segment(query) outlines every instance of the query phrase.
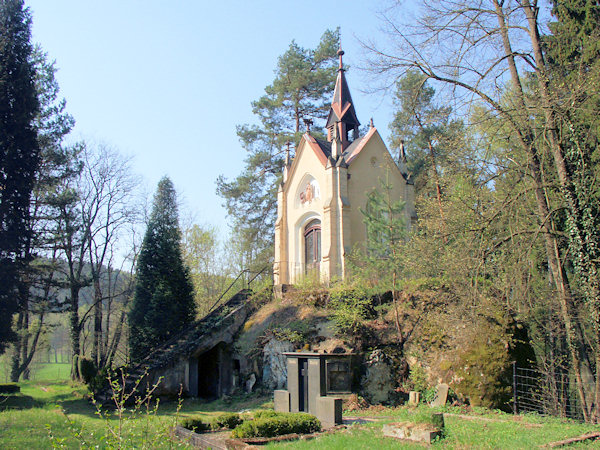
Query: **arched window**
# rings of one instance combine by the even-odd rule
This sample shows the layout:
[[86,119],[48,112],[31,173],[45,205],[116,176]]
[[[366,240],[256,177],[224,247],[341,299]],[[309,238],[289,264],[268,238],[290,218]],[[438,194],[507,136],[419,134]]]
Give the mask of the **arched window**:
[[321,223],[319,219],[314,219],[307,224],[304,231],[305,263],[306,272],[312,271],[319,268],[319,264],[321,257]]

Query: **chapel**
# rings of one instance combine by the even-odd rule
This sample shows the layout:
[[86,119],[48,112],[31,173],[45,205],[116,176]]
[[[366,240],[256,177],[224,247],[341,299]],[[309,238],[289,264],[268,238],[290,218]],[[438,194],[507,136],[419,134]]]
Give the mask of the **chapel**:
[[394,197],[405,202],[404,210],[408,230],[415,223],[414,186],[406,166],[406,156],[401,148],[397,161],[392,157],[372,120],[366,133],[359,136],[359,122],[346,80],[342,57],[344,53],[340,48],[339,53],[339,67],[331,106],[326,124],[327,140],[322,140],[312,135],[308,126],[297,147],[292,161],[287,151],[282,182],[279,187],[277,201],[278,206],[275,233],[274,283],[277,290],[287,285],[294,284],[307,275],[313,276],[324,282],[334,279],[343,279],[347,274],[345,258],[356,245],[364,245],[367,238],[367,230],[361,210],[365,210],[369,193],[380,188],[382,178],[391,185]]

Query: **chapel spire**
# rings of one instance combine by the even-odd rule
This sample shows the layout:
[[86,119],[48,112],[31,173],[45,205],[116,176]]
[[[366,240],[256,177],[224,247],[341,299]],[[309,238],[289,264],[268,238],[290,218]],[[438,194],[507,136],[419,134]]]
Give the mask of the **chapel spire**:
[[[360,124],[357,117],[345,76],[345,71],[342,58],[344,51],[340,48],[337,53],[339,57],[339,66],[332,103],[326,125],[328,132],[328,141],[331,142],[338,139],[341,143],[342,152],[348,146],[350,142],[358,137],[358,128]],[[353,130],[353,136],[350,137],[350,130]]]

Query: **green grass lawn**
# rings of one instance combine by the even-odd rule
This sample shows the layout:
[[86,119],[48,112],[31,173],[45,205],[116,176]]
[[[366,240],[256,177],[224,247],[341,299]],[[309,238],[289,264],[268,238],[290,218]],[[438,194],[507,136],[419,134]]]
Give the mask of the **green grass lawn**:
[[[399,449],[422,448],[422,444],[403,442],[382,436],[382,428],[385,423],[408,421],[427,412],[445,412],[445,437],[432,445],[432,447],[453,449],[532,449],[553,442],[581,435],[593,431],[599,431],[600,427],[592,425],[532,415],[516,416],[499,412],[481,410],[470,414],[471,420],[456,416],[465,414],[462,410],[454,408],[434,409],[424,405],[416,410],[405,407],[391,408],[377,414],[371,414],[371,417],[380,419],[379,421],[358,426],[354,425],[339,433],[323,436],[313,440],[271,444],[268,448],[307,449],[319,448],[336,450],[346,450],[370,448],[375,449]],[[589,441],[576,446],[591,448],[600,448],[600,443]]]
[[[61,381],[70,379],[71,363],[32,363],[30,369],[30,377],[32,381]],[[8,366],[8,360],[5,356],[0,361],[0,383],[4,383],[9,381],[10,370]]]
[[[0,449],[92,448],[116,448],[118,443],[113,433],[120,435],[122,448],[187,448],[187,444],[171,440],[168,433],[176,421],[190,416],[213,416],[224,411],[236,411],[269,406],[265,398],[239,397],[227,402],[219,401],[209,403],[187,398],[178,413],[176,402],[163,402],[156,413],[143,411],[138,414],[127,413],[126,419],[120,422],[116,417],[100,418],[95,409],[87,400],[87,389],[79,385],[71,385],[68,381],[56,382],[20,382],[21,394],[0,397]],[[471,420],[453,415],[463,413],[458,409],[445,408],[446,436],[433,447],[462,449],[467,448],[496,449],[535,448],[551,442],[599,430],[600,427],[532,415],[518,416],[482,410],[470,414]],[[383,449],[416,448],[420,446],[383,437],[381,430],[385,423],[410,420],[434,411],[426,406],[416,410],[400,407],[386,409],[378,413],[362,412],[360,416],[370,416],[378,421],[351,426],[334,434],[324,435],[312,440],[272,444],[268,448],[313,449]],[[587,442],[576,447],[600,447],[597,443]],[[123,427],[119,434],[119,423]]]
[[70,379],[71,363],[43,363],[41,364],[34,364],[32,372],[32,381],[65,381]]
[[[269,399],[252,397],[239,399],[235,404],[226,404],[222,401],[207,403],[193,399],[184,400],[181,410],[177,412],[177,402],[170,402],[160,405],[156,413],[143,409],[136,414],[126,413],[124,421],[119,421],[114,414],[108,418],[100,418],[94,406],[89,403],[87,388],[65,382],[20,382],[21,393],[17,395],[0,396],[0,449],[45,449],[54,447],[59,448],[115,448],[117,439],[112,433],[122,436],[122,448],[188,448],[187,444],[170,440],[170,431],[177,421],[190,416],[204,416],[208,418],[222,411],[232,411],[240,409],[254,408],[265,403]],[[121,422],[122,430],[118,431]]]

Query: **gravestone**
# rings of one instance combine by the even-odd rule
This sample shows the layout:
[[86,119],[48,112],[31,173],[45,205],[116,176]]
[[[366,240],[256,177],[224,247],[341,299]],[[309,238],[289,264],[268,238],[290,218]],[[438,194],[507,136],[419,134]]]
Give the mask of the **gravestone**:
[[384,425],[382,431],[384,436],[391,437],[399,439],[408,440],[429,444],[433,443],[436,439],[443,437],[443,432],[445,425],[443,415],[442,413],[434,413],[431,417],[431,423],[417,423],[407,422],[391,423]]
[[290,396],[289,391],[285,390],[274,390],[274,410],[278,412],[290,412]]
[[416,406],[419,404],[420,400],[420,392],[414,391],[410,391],[409,396],[409,400],[408,402],[409,406]]
[[437,387],[437,392],[436,396],[429,406],[434,407],[440,407],[445,405],[447,400],[449,388],[448,384],[443,383],[439,383]]
[[316,416],[325,428],[342,423],[342,400],[340,396],[351,394],[351,362],[352,354],[334,354],[307,352],[285,352],[284,355],[287,359],[287,389],[274,390],[274,407],[275,411],[307,412]]

